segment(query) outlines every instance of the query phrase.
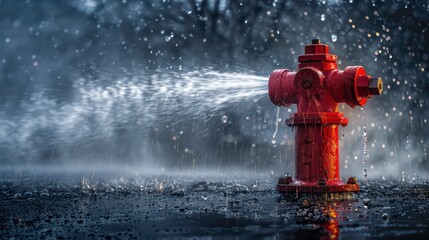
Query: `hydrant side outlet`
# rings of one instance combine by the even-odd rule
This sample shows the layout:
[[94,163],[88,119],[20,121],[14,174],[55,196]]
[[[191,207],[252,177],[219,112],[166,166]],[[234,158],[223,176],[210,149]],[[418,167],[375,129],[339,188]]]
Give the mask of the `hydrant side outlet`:
[[297,71],[291,71],[287,69],[275,69],[270,76],[268,88],[270,99],[276,106],[289,106],[297,103],[297,112],[291,115],[286,121],[287,125],[295,128],[295,157],[296,165],[295,180],[289,176],[280,178],[277,185],[277,190],[282,193],[288,193],[298,197],[299,193],[310,194],[323,194],[332,196],[345,193],[359,192],[359,186],[355,178],[350,178],[345,184],[340,177],[338,131],[338,125],[346,126],[348,121],[338,109],[338,103],[346,103],[351,107],[364,106],[369,98],[375,95],[380,95],[382,91],[382,80],[367,75],[364,68],[360,66],[350,66],[338,71],[336,55],[329,54],[329,45],[320,44],[320,40],[316,39],[310,44],[305,47],[305,54],[298,57],[299,62]]

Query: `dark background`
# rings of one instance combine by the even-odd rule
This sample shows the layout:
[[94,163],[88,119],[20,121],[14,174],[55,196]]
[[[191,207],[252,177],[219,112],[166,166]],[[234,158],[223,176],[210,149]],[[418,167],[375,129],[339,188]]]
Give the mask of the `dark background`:
[[[145,107],[148,103],[123,105],[109,105],[109,116],[96,111],[75,118],[81,107],[104,106],[103,102],[83,101],[79,94],[88,89],[108,88],[120,79],[132,79],[136,75],[140,84],[153,85],[153,79],[178,78],[191,71],[242,72],[266,77],[275,68],[294,69],[305,45],[316,37],[330,46],[331,52],[338,55],[340,69],[353,65],[363,65],[369,74],[383,78],[385,87],[382,96],[370,100],[364,110],[368,136],[369,161],[363,167],[362,110],[340,107],[346,114],[350,122],[341,145],[342,171],[360,176],[363,168],[368,168],[369,177],[403,176],[409,178],[427,176],[429,165],[427,157],[428,137],[429,65],[429,5],[427,1],[235,1],[231,0],[135,1],[3,1],[0,6],[0,165],[25,166],[136,166],[172,169],[227,169],[232,168],[257,171],[293,172],[293,133],[282,124],[278,138],[284,140],[284,145],[275,146],[271,143],[276,111],[267,96],[255,102],[248,99],[240,103],[223,106],[206,118],[203,114],[191,115],[183,113],[165,114],[160,110],[149,115]],[[280,117],[284,120],[290,112],[282,108]],[[222,115],[228,115],[228,124],[220,124]],[[248,116],[252,117],[252,124],[243,120]],[[182,130],[179,140],[172,141],[172,136],[178,136]],[[144,124],[137,124],[140,118],[144,119]]]

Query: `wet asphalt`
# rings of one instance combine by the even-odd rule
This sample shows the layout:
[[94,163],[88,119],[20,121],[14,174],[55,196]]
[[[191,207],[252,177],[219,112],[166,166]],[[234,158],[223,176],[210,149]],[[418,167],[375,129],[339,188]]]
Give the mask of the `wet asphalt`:
[[367,181],[361,184],[361,190],[353,201],[285,201],[274,189],[272,178],[238,181],[230,177],[205,181],[200,179],[185,177],[104,177],[96,179],[82,175],[65,176],[61,175],[50,176],[29,174],[3,174],[0,178],[0,235],[2,239],[407,239],[426,239],[429,232],[429,183],[423,180],[405,181]]

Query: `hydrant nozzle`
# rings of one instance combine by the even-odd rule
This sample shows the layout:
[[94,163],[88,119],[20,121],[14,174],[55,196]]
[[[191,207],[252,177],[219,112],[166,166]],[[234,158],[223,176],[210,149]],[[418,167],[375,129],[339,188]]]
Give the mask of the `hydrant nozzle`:
[[294,197],[299,193],[321,193],[326,194],[359,192],[359,187],[355,177],[345,183],[340,179],[339,168],[338,125],[347,126],[348,120],[338,109],[338,103],[346,103],[351,107],[364,106],[370,97],[382,94],[382,78],[375,78],[368,75],[362,66],[350,66],[338,71],[337,56],[329,53],[329,45],[321,44],[319,39],[313,39],[311,44],[305,46],[305,54],[298,57],[299,64],[297,70],[280,69],[274,70],[270,76],[268,89],[271,101],[278,106],[289,106],[293,104],[297,104],[297,112],[290,115],[290,118],[286,120],[286,124],[297,129],[295,136],[296,151],[295,156],[296,165],[295,180],[289,176],[280,178],[277,185],[277,190],[282,193],[291,193]]

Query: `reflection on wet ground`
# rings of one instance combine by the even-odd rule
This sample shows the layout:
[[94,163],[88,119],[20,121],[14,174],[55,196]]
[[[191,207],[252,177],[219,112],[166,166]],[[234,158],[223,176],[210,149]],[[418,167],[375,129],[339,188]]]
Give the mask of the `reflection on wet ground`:
[[194,176],[178,176],[174,177],[158,176],[147,177],[110,175],[98,176],[91,174],[52,174],[48,175],[21,173],[2,173],[0,179],[0,235],[6,238],[130,238],[153,239],[162,238],[181,239],[185,238],[200,239],[250,238],[257,239],[289,239],[318,238],[322,239],[353,238],[421,238],[429,233],[428,227],[429,219],[428,209],[429,188],[428,183],[422,180],[413,182],[391,181],[375,181],[362,184],[362,190],[355,201],[331,202],[311,202],[307,204],[284,201],[273,189],[275,181],[271,176],[257,179],[245,178],[229,175],[204,181]]

